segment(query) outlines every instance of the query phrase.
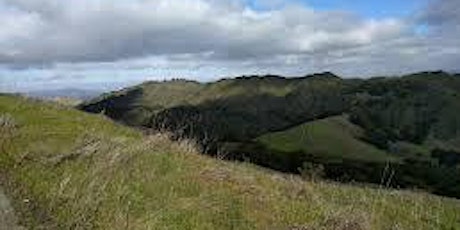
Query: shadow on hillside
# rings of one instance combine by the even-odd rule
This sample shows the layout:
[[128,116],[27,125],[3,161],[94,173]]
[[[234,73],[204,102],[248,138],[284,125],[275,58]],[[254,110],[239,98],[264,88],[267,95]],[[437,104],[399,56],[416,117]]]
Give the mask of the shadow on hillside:
[[[438,162],[413,159],[406,159],[400,162],[368,162],[364,161],[338,158],[334,159],[322,157],[318,155],[307,154],[303,152],[285,152],[270,150],[258,143],[252,142],[246,142],[227,146],[225,157],[230,160],[249,162],[269,168],[284,172],[297,174],[306,172],[304,166],[306,161],[315,165],[320,165],[322,170],[321,175],[323,178],[345,183],[370,183],[385,187],[411,189],[420,189],[434,194],[458,198],[460,198],[460,171],[458,167],[451,167],[452,164],[458,165],[459,159],[454,164],[451,160],[446,161],[445,154],[440,154],[441,149],[433,151],[433,158],[438,159]],[[451,152],[451,157],[458,157],[460,154]],[[434,158],[437,156],[443,156],[440,158]]]
[[[202,97],[181,101],[177,107],[175,102],[161,107],[152,97],[145,103],[142,88],[134,88],[85,105],[79,109],[95,113],[103,113],[116,120],[132,126],[158,131],[165,131],[173,134],[174,139],[194,139],[206,154],[232,160],[246,161],[284,172],[295,173],[304,172],[304,162],[320,165],[325,178],[346,182],[362,182],[401,188],[416,188],[447,196],[460,197],[460,186],[459,147],[447,142],[457,139],[460,130],[459,109],[460,82],[458,77],[442,72],[426,72],[397,78],[378,78],[367,80],[346,80],[335,77],[330,73],[306,78],[286,79],[275,76],[255,77],[245,77],[212,83],[203,87],[223,83],[211,91],[200,91],[197,95],[210,94]],[[412,153],[407,156],[394,156],[400,160],[391,163],[369,162],[345,159],[320,158],[321,154],[313,155],[302,152],[276,152],[252,142],[253,139],[268,133],[285,130],[307,122],[346,113],[350,115],[350,121],[364,130],[362,140],[390,154],[393,153],[391,143],[405,142],[426,150],[427,156],[422,157]],[[174,100],[188,97],[191,91],[184,91],[185,93],[174,95]],[[434,138],[436,146],[424,146],[427,137]],[[158,93],[158,97],[162,98],[171,94]],[[216,89],[229,91],[216,93]],[[289,90],[285,91],[285,86],[289,86]],[[139,102],[144,101],[144,108]]]
[[302,171],[305,161],[320,165],[324,168],[323,177],[329,179],[346,183],[354,182],[369,183],[396,188],[421,189],[435,194],[460,198],[460,170],[456,167],[452,167],[451,158],[459,156],[454,153],[447,155],[437,150],[432,157],[438,161],[427,161],[414,158],[409,158],[399,162],[386,163],[378,162],[367,162],[355,160],[323,158],[301,152],[279,152],[267,149],[262,145],[249,141],[256,137],[271,132],[283,130],[309,121],[339,114],[344,111],[346,101],[341,97],[337,97],[333,94],[319,95],[312,97],[306,97],[300,92],[296,92],[285,97],[276,97],[269,95],[262,95],[255,97],[236,97],[208,102],[197,106],[182,106],[165,110],[154,116],[147,127],[173,133],[175,139],[195,139],[206,154],[229,160],[244,161],[252,163],[279,171],[298,174]]

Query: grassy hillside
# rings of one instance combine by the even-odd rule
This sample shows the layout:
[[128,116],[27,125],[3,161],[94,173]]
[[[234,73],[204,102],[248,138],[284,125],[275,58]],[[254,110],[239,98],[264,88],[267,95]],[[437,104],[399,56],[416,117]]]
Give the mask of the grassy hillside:
[[[206,112],[227,109],[231,111],[222,111],[230,115],[235,112],[239,116],[243,111],[246,117],[258,117],[268,112],[284,109],[286,101],[294,102],[305,93],[309,94],[315,91],[319,94],[326,89],[333,92],[340,90],[340,80],[329,73],[321,75],[315,75],[302,78],[289,79],[276,76],[267,76],[261,77],[255,76],[232,79],[225,79],[211,83],[201,83],[184,80],[176,80],[164,82],[149,82],[119,91],[106,94],[82,104],[80,109],[94,113],[102,113],[116,120],[135,126],[145,126],[150,127],[159,125],[157,120],[168,122],[163,120],[165,113],[174,114],[176,110],[190,110],[196,107],[206,116]],[[286,122],[284,116],[271,123],[275,124]],[[239,134],[246,132],[247,127],[239,127]],[[222,136],[238,136],[231,132]],[[300,120],[294,114],[288,123],[295,119]],[[298,104],[307,107],[312,103],[304,105],[300,101]],[[314,117],[325,113],[321,110]],[[237,122],[246,125],[244,120]],[[264,129],[265,124],[257,129]],[[220,116],[214,113],[209,116]],[[249,122],[257,123],[257,119]],[[280,127],[287,126],[282,123]],[[235,117],[228,116],[231,120]]]
[[34,229],[238,229],[460,229],[460,203],[455,200],[418,193],[356,187],[323,182],[307,182],[294,177],[263,170],[247,164],[224,162],[198,154],[193,144],[189,142],[173,142],[161,135],[145,137],[138,132],[118,125],[98,115],[91,115],[53,104],[47,104],[10,96],[0,96],[0,141],[1,145],[0,166],[2,180],[20,213],[23,224]]
[[430,148],[430,144],[422,145],[413,144],[408,142],[400,141],[392,143],[392,149],[381,149],[365,140],[365,130],[361,127],[351,122],[348,115],[341,115],[313,121],[302,124],[286,130],[271,133],[263,135],[255,139],[256,142],[264,146],[270,150],[281,152],[301,152],[307,155],[316,156],[328,159],[344,159],[368,162],[400,162],[406,159],[414,159],[437,162],[431,155]]
[[365,140],[365,130],[349,121],[347,116],[337,116],[306,123],[284,131],[267,134],[255,139],[252,143],[243,144],[234,151],[244,150],[249,159],[256,159],[256,163],[273,168],[290,172],[296,171],[307,177],[318,176],[344,182],[361,182],[378,184],[382,182],[382,177],[389,177],[388,185],[397,188],[420,188],[433,193],[447,196],[458,197],[460,193],[460,172],[456,165],[456,156],[460,156],[455,152],[449,152],[434,150],[431,154],[429,145],[419,145],[402,141],[391,142],[391,149],[380,149]]
[[323,157],[352,159],[366,161],[378,161],[383,162],[395,160],[395,157],[384,151],[379,149],[372,145],[361,140],[365,132],[359,127],[349,122],[347,116],[337,116],[306,123],[284,131],[270,133],[255,139],[268,148],[276,151],[293,152],[299,151],[313,155],[318,155]]
[[360,127],[350,123],[346,117],[342,116],[337,116],[306,123],[284,131],[269,133],[256,139],[270,149],[277,151],[293,152],[300,151],[314,155],[320,155],[324,157],[353,159],[367,161],[391,161],[394,157],[370,144],[359,139],[363,136],[363,131]]
[[[328,166],[330,179],[379,183],[381,171],[388,167],[386,161],[397,162],[391,168],[397,176],[391,186],[423,189],[427,191],[460,198],[460,121],[457,112],[460,108],[460,77],[443,72],[424,72],[400,77],[361,80],[355,79],[341,79],[330,73],[317,74],[299,78],[285,78],[277,76],[255,76],[226,79],[206,84],[181,80],[166,82],[150,82],[93,100],[82,105],[80,109],[95,113],[102,113],[118,121],[134,126],[159,131],[171,132],[176,139],[194,139],[205,153],[227,157],[231,159],[246,160],[277,170],[298,173],[305,163],[335,163]],[[349,114],[349,120],[333,118],[342,114]]]
[[183,80],[177,80],[166,82],[148,82],[134,87],[104,95],[81,105],[82,110],[95,113],[102,113],[116,120],[132,125],[174,131],[181,135],[201,140],[205,133],[218,141],[246,141],[270,132],[284,130],[314,120],[349,112],[352,122],[362,127],[365,131],[363,138],[380,148],[387,149],[391,143],[400,141],[428,145],[432,150],[436,148],[447,151],[459,151],[460,121],[456,113],[460,107],[460,80],[457,76],[442,72],[425,72],[396,78],[378,78],[367,80],[343,80],[330,73],[326,73],[291,79],[275,76],[256,76],[226,79],[206,84]]

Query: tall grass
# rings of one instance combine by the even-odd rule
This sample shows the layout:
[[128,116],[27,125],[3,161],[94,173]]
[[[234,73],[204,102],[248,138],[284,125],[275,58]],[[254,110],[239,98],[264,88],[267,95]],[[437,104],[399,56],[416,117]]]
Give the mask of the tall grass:
[[460,205],[458,201],[425,194],[363,187],[349,186],[321,181],[305,181],[296,176],[280,174],[245,163],[234,163],[221,161],[199,154],[192,141],[171,142],[166,134],[143,136],[138,132],[115,124],[98,115],[89,115],[63,107],[26,101],[16,98],[0,97],[0,109],[11,115],[10,119],[16,124],[11,136],[1,136],[2,141],[9,142],[0,155],[0,166],[5,183],[24,224],[32,229],[415,229],[460,229]]

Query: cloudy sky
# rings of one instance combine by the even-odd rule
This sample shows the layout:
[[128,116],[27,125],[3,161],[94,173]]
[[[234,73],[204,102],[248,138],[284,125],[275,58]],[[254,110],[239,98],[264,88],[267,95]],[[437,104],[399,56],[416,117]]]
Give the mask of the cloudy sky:
[[154,79],[185,78],[207,81],[223,77],[251,74],[264,74],[268,73],[297,76],[315,72],[331,71],[346,77],[366,77],[378,75],[389,75],[428,70],[460,71],[460,0],[239,0],[0,0],[0,91],[21,91],[70,87],[77,88],[98,88],[109,89]]

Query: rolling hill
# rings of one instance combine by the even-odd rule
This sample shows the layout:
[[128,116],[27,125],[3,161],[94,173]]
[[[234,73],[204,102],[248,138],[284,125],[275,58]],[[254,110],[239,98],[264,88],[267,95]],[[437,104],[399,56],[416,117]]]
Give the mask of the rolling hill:
[[342,158],[366,161],[378,161],[382,162],[393,161],[398,158],[360,139],[365,135],[363,129],[349,121],[347,116],[336,116],[306,123],[283,131],[270,133],[257,138],[256,140],[268,148],[277,151],[292,152],[301,151],[307,154],[316,155],[323,157],[338,159]]
[[[111,93],[82,104],[79,108],[87,112],[102,113],[117,121],[154,132],[171,132],[173,139],[194,139],[205,153],[235,160],[247,161],[284,172],[299,173],[307,162],[324,165],[326,178],[348,182],[380,183],[383,172],[389,167],[394,174],[391,187],[417,188],[442,195],[460,197],[460,119],[456,112],[460,109],[460,77],[440,71],[418,73],[400,77],[362,79],[342,79],[331,73],[316,74],[297,78],[287,78],[276,76],[252,76],[221,80],[210,83],[202,83],[180,80],[165,82],[149,82],[117,92]],[[305,136],[305,130],[310,130],[311,137]]]
[[88,114],[58,104],[41,102],[14,96],[0,95],[0,180],[18,213],[22,225],[34,229],[386,229],[390,228],[411,229],[460,229],[460,203],[456,200],[420,193],[385,189],[383,184],[380,189],[339,184],[323,181],[304,181],[300,177],[282,174],[257,167],[251,164],[222,161],[200,154],[192,141],[173,142],[163,134],[145,136],[139,131],[117,124],[102,116]]

